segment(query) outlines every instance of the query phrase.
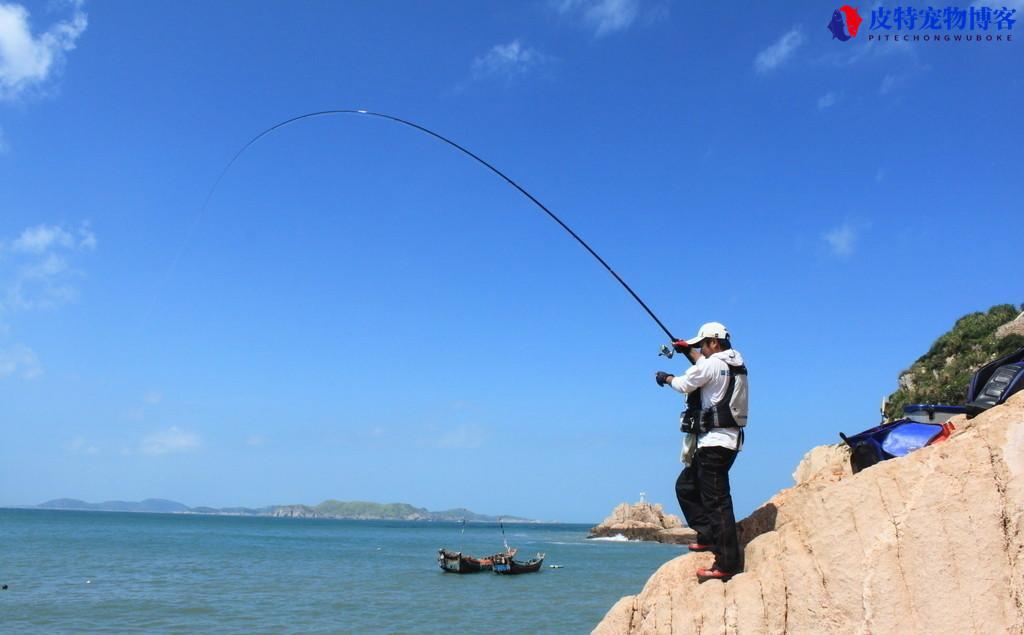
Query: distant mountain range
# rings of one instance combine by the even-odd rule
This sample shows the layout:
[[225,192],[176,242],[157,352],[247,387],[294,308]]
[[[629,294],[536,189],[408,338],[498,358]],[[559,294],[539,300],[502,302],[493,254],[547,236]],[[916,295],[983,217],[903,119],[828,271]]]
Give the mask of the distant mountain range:
[[539,521],[513,516],[490,516],[459,508],[442,511],[431,511],[405,503],[394,503],[384,504],[371,502],[327,500],[315,506],[297,504],[268,506],[258,508],[236,507],[221,508],[203,507],[190,507],[179,502],[163,499],[147,499],[139,502],[111,501],[92,503],[70,498],[62,498],[48,501],[36,506],[40,509],[59,510],[136,512],[163,513],[179,513],[307,518],[322,518],[368,520],[454,521],[491,522],[529,523]]
[[175,513],[191,511],[189,507],[178,502],[162,499],[147,499],[141,502],[107,501],[100,503],[92,503],[70,498],[62,498],[48,501],[37,506],[38,508],[60,510],[105,511]]

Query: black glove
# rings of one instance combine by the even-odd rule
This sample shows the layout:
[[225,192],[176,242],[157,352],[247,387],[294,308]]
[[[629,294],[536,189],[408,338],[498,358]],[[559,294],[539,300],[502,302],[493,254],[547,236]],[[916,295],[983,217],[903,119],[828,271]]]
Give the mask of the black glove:
[[669,382],[669,378],[673,376],[668,373],[659,370],[656,374],[656,383],[660,386],[664,386]]
[[676,353],[687,353],[692,347],[684,340],[676,340],[671,343]]

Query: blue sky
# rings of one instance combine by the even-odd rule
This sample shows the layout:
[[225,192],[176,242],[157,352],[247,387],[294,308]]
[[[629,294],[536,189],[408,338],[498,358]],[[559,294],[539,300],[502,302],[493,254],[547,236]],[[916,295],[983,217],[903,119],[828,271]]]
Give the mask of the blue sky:
[[641,0],[416,3],[0,2],[0,505],[34,504],[60,495],[95,500],[164,497],[195,505],[314,504],[326,498],[390,501],[573,521],[595,521],[642,491],[674,512],[681,399],[654,384],[654,370],[681,371],[685,362],[656,357],[663,333],[589,255],[507,184],[439,142],[389,122],[354,116],[308,120],[265,137],[234,165],[201,215],[202,200],[227,160],[258,131],[300,113],[333,108],[365,108],[409,118],[466,145],[516,179],[587,239],[680,338],[710,319],[726,323],[750,367],[752,392],[747,445],[732,472],[735,503],[742,516],[792,481],[790,474],[806,450],[876,423],[879,399],[896,388],[896,377],[962,314],[1024,299],[1020,269],[1022,41],[973,43],[867,42],[870,7],[859,37],[840,43],[826,29],[834,7],[813,3],[699,6]]

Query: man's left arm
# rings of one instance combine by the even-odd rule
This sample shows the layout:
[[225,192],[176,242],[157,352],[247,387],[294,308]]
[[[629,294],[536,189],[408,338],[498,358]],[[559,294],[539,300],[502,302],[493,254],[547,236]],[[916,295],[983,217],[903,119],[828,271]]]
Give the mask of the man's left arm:
[[675,376],[669,375],[666,379],[666,384],[670,386],[675,390],[681,393],[688,394],[701,387],[709,381],[707,374],[707,364],[700,363],[698,359],[698,363],[688,369],[683,375]]

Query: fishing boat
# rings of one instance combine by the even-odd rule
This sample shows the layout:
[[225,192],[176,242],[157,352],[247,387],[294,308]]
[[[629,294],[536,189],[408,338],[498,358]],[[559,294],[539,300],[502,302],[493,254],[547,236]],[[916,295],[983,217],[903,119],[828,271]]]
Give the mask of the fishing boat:
[[492,570],[494,559],[498,557],[506,557],[510,558],[515,555],[516,549],[511,549],[503,553],[483,558],[478,558],[466,555],[461,552],[452,552],[440,547],[438,551],[438,563],[441,569],[446,572],[463,574],[468,573],[477,573]]
[[541,570],[545,554],[539,552],[536,557],[528,561],[524,562],[514,560],[513,554],[503,554],[494,555],[492,565],[494,573],[498,574],[507,575],[529,573],[537,572]]

